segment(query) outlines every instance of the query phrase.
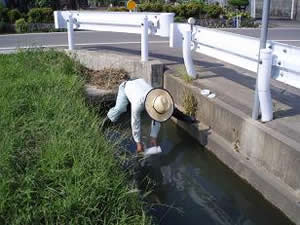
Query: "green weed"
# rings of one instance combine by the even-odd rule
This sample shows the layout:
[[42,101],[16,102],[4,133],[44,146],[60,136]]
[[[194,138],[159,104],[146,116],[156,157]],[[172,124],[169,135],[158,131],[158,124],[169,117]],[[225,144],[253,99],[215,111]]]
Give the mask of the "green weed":
[[194,96],[193,94],[188,91],[185,91],[183,97],[183,107],[186,114],[190,116],[195,116],[197,110],[197,106],[198,104],[197,100]]
[[63,53],[54,51],[29,50],[10,55],[0,55],[0,210],[0,224],[113,224],[150,224],[150,220],[145,214],[137,192],[132,192],[128,182],[128,177],[120,168],[113,155],[116,146],[109,144],[99,131],[100,118],[93,111],[86,106],[83,94],[84,81],[80,74],[80,65],[72,60]]
[[191,83],[194,79],[190,76],[187,74],[186,69],[181,67],[182,68],[178,68],[177,71],[177,72],[181,78],[182,79],[187,83]]

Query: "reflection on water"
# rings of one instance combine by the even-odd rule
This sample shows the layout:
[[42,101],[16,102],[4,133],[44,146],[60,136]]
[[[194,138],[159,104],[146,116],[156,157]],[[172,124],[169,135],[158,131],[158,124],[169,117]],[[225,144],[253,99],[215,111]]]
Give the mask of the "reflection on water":
[[[143,160],[139,169],[137,178],[142,179],[147,175],[153,179],[157,185],[154,191],[156,196],[156,203],[154,203],[150,213],[154,216],[156,223],[164,225],[253,225],[287,225],[292,224],[289,220],[267,202],[256,192],[235,175],[211,154],[202,147],[194,140],[171,122],[164,123],[160,133],[159,142],[163,153],[151,156]],[[127,146],[131,151],[135,151],[135,146],[131,141]],[[150,130],[147,126],[146,130]]]

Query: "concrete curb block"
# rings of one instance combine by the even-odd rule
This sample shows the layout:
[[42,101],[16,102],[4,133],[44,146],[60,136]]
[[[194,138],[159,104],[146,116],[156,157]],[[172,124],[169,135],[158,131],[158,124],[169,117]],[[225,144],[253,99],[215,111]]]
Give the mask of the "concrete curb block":
[[208,149],[214,153],[217,157],[238,175],[245,180],[257,190],[270,202],[277,207],[283,212],[293,221],[297,224],[300,224],[300,201],[297,190],[299,189],[299,175],[298,173],[300,165],[296,159],[300,159],[299,144],[290,142],[293,140],[286,142],[286,138],[276,134],[277,132],[266,127],[262,124],[251,120],[251,118],[241,111],[236,108],[229,105],[218,98],[210,99],[200,94],[201,89],[185,82],[179,78],[172,75],[167,72],[164,77],[164,87],[169,90],[179,107],[183,105],[183,99],[184,93],[188,91],[194,95],[198,101],[197,118],[202,123],[197,126],[193,125],[191,126],[175,120],[175,122]]

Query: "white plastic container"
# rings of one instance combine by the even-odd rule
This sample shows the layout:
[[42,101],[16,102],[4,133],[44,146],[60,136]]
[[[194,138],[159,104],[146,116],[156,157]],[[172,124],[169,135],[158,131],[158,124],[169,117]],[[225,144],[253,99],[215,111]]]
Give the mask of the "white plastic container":
[[160,146],[155,146],[153,147],[152,147],[145,149],[144,154],[146,156],[157,154],[161,153],[162,151]]

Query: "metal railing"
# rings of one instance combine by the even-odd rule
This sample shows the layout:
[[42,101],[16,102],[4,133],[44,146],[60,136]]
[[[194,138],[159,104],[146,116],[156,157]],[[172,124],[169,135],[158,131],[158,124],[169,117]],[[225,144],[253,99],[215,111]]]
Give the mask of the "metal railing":
[[173,23],[174,15],[173,13],[144,13],[130,12],[132,13],[124,12],[104,12],[82,11],[55,11],[54,14],[55,28],[67,28],[68,30],[69,50],[74,49],[74,29],[81,30],[104,31],[117,32],[141,34],[141,61],[148,61],[148,34],[155,35],[164,37],[168,37],[170,24]]

